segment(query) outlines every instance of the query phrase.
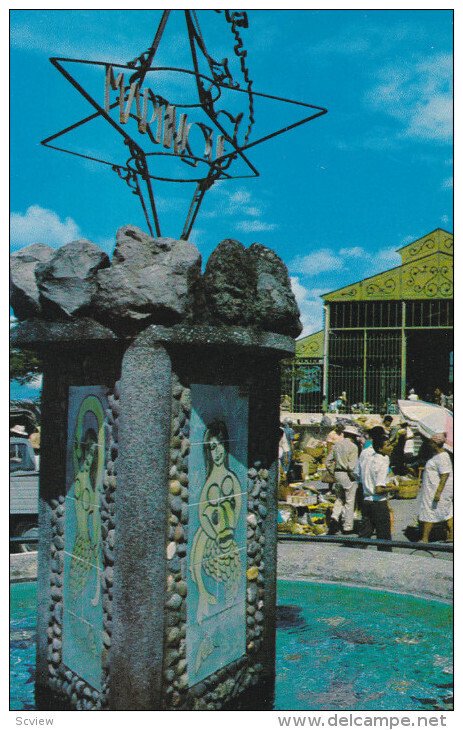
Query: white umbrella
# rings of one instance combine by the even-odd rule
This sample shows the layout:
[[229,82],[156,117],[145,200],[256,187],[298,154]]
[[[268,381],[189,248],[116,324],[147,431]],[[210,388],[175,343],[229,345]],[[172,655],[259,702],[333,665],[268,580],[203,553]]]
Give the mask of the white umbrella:
[[446,433],[446,446],[453,451],[453,416],[452,412],[441,406],[423,401],[398,400],[398,404],[401,415],[414,425],[424,437],[429,438],[437,434],[442,433]]

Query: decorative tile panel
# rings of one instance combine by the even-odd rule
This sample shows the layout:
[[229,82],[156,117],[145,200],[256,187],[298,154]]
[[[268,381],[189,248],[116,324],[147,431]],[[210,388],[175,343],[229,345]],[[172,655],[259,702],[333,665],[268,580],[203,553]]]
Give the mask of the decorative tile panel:
[[105,466],[105,433],[104,422],[107,405],[106,389],[99,386],[78,386],[69,388],[64,547],[63,620],[63,663],[95,689],[101,689],[103,634],[103,615],[101,591],[102,547],[101,539],[100,496],[102,489]]
[[189,481],[189,535],[187,553],[188,576],[187,617],[187,657],[189,686],[194,685],[214,672],[244,655],[246,650],[246,523],[247,501],[248,407],[248,398],[238,386],[210,386],[193,384],[191,388],[192,410],[190,430]]

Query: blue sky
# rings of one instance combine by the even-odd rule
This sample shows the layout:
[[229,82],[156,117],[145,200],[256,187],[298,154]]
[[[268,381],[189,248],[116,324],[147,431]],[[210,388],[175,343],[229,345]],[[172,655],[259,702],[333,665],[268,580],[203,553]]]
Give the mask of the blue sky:
[[[249,151],[249,158],[261,173],[258,178],[222,182],[208,193],[191,236],[205,259],[222,238],[235,238],[247,246],[256,241],[275,249],[288,266],[301,310],[305,334],[320,328],[322,319],[321,294],[400,263],[395,249],[440,226],[452,232],[452,11],[303,10],[299,11],[250,10],[248,29],[242,32],[254,89],[328,108],[327,114]],[[149,48],[162,11],[34,11],[11,12],[11,235],[12,250],[39,241],[57,246],[84,236],[112,252],[118,227],[130,223],[147,229],[138,200],[109,168],[41,147],[40,140],[92,112],[91,107],[47,60],[52,55],[125,63]],[[170,183],[156,186],[163,235],[178,237],[187,207],[186,186]],[[159,49],[158,64],[190,65],[182,12],[172,13]],[[232,38],[224,18],[209,10],[197,13],[210,54],[233,57]],[[255,132],[259,135],[299,119],[299,107],[268,102],[256,106]],[[116,150],[118,142],[102,122],[75,141],[92,152]],[[79,67],[80,79],[103,101],[102,68],[88,71]],[[182,82],[175,91],[183,94]]]

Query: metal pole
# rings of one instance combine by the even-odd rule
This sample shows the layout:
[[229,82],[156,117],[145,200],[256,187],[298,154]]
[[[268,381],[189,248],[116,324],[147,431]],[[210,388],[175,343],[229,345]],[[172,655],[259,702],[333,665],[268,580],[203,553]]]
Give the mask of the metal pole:
[[328,379],[329,357],[329,336],[330,318],[329,303],[324,303],[323,310],[324,308],[324,339],[323,362],[323,374],[322,397],[326,399],[325,405],[328,406],[328,388],[329,384]]
[[366,376],[367,370],[367,332],[365,328],[363,332],[364,336],[363,359],[363,403],[365,404],[367,401],[367,380]]
[[138,70],[134,72],[130,78],[130,84],[134,83],[138,81],[140,87],[143,83],[147,72],[149,71],[163,34],[169,16],[172,11],[170,10],[164,10],[152,44],[149,49],[148,52],[138,59],[134,60],[140,60],[140,66]]
[[402,313],[401,336],[401,398],[404,399],[406,398],[406,363],[407,351],[406,332],[405,328],[406,324],[406,302],[402,300]]
[[294,358],[291,364],[291,409],[292,413],[296,412],[295,396],[296,394],[296,364]]

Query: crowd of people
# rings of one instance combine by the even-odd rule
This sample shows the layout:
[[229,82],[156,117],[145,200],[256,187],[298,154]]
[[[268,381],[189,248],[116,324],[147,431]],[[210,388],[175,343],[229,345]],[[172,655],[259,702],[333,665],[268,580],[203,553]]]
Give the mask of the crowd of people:
[[[355,413],[372,413],[375,407],[369,403],[350,403],[346,391],[342,391],[342,393],[333,401],[327,404],[326,397],[323,398],[321,410],[324,413],[342,414],[350,412]],[[425,401],[434,403],[453,411],[453,393],[450,392],[446,395],[440,387],[436,387],[432,393],[427,393],[423,396]],[[395,394],[391,398],[387,398],[382,407],[382,412],[389,414],[398,414],[399,411],[397,401],[399,400]],[[410,388],[407,395],[408,400],[415,401],[420,400],[420,396],[416,392],[414,388]],[[291,402],[283,404],[289,408],[291,408]]]
[[[420,541],[428,543],[433,526],[438,523],[446,523],[447,541],[453,542],[453,473],[452,460],[446,445],[446,433],[440,433],[422,441],[418,454],[414,455],[414,433],[405,419],[399,417],[398,422],[393,426],[394,418],[387,413],[380,424],[371,426],[367,422],[362,429],[362,419],[358,419],[359,425],[338,421],[326,437],[326,457],[325,461],[327,477],[336,496],[329,525],[329,534],[354,534],[354,523],[358,537],[372,537],[374,533],[379,540],[391,541],[391,515],[388,499],[394,491],[394,478],[410,475],[421,478],[421,486],[418,495],[418,517],[420,525]],[[286,418],[280,429],[280,462],[286,475],[291,467],[294,432],[291,421]],[[362,519],[354,522],[356,509],[361,509]],[[378,545],[378,550],[391,551],[390,545]]]

